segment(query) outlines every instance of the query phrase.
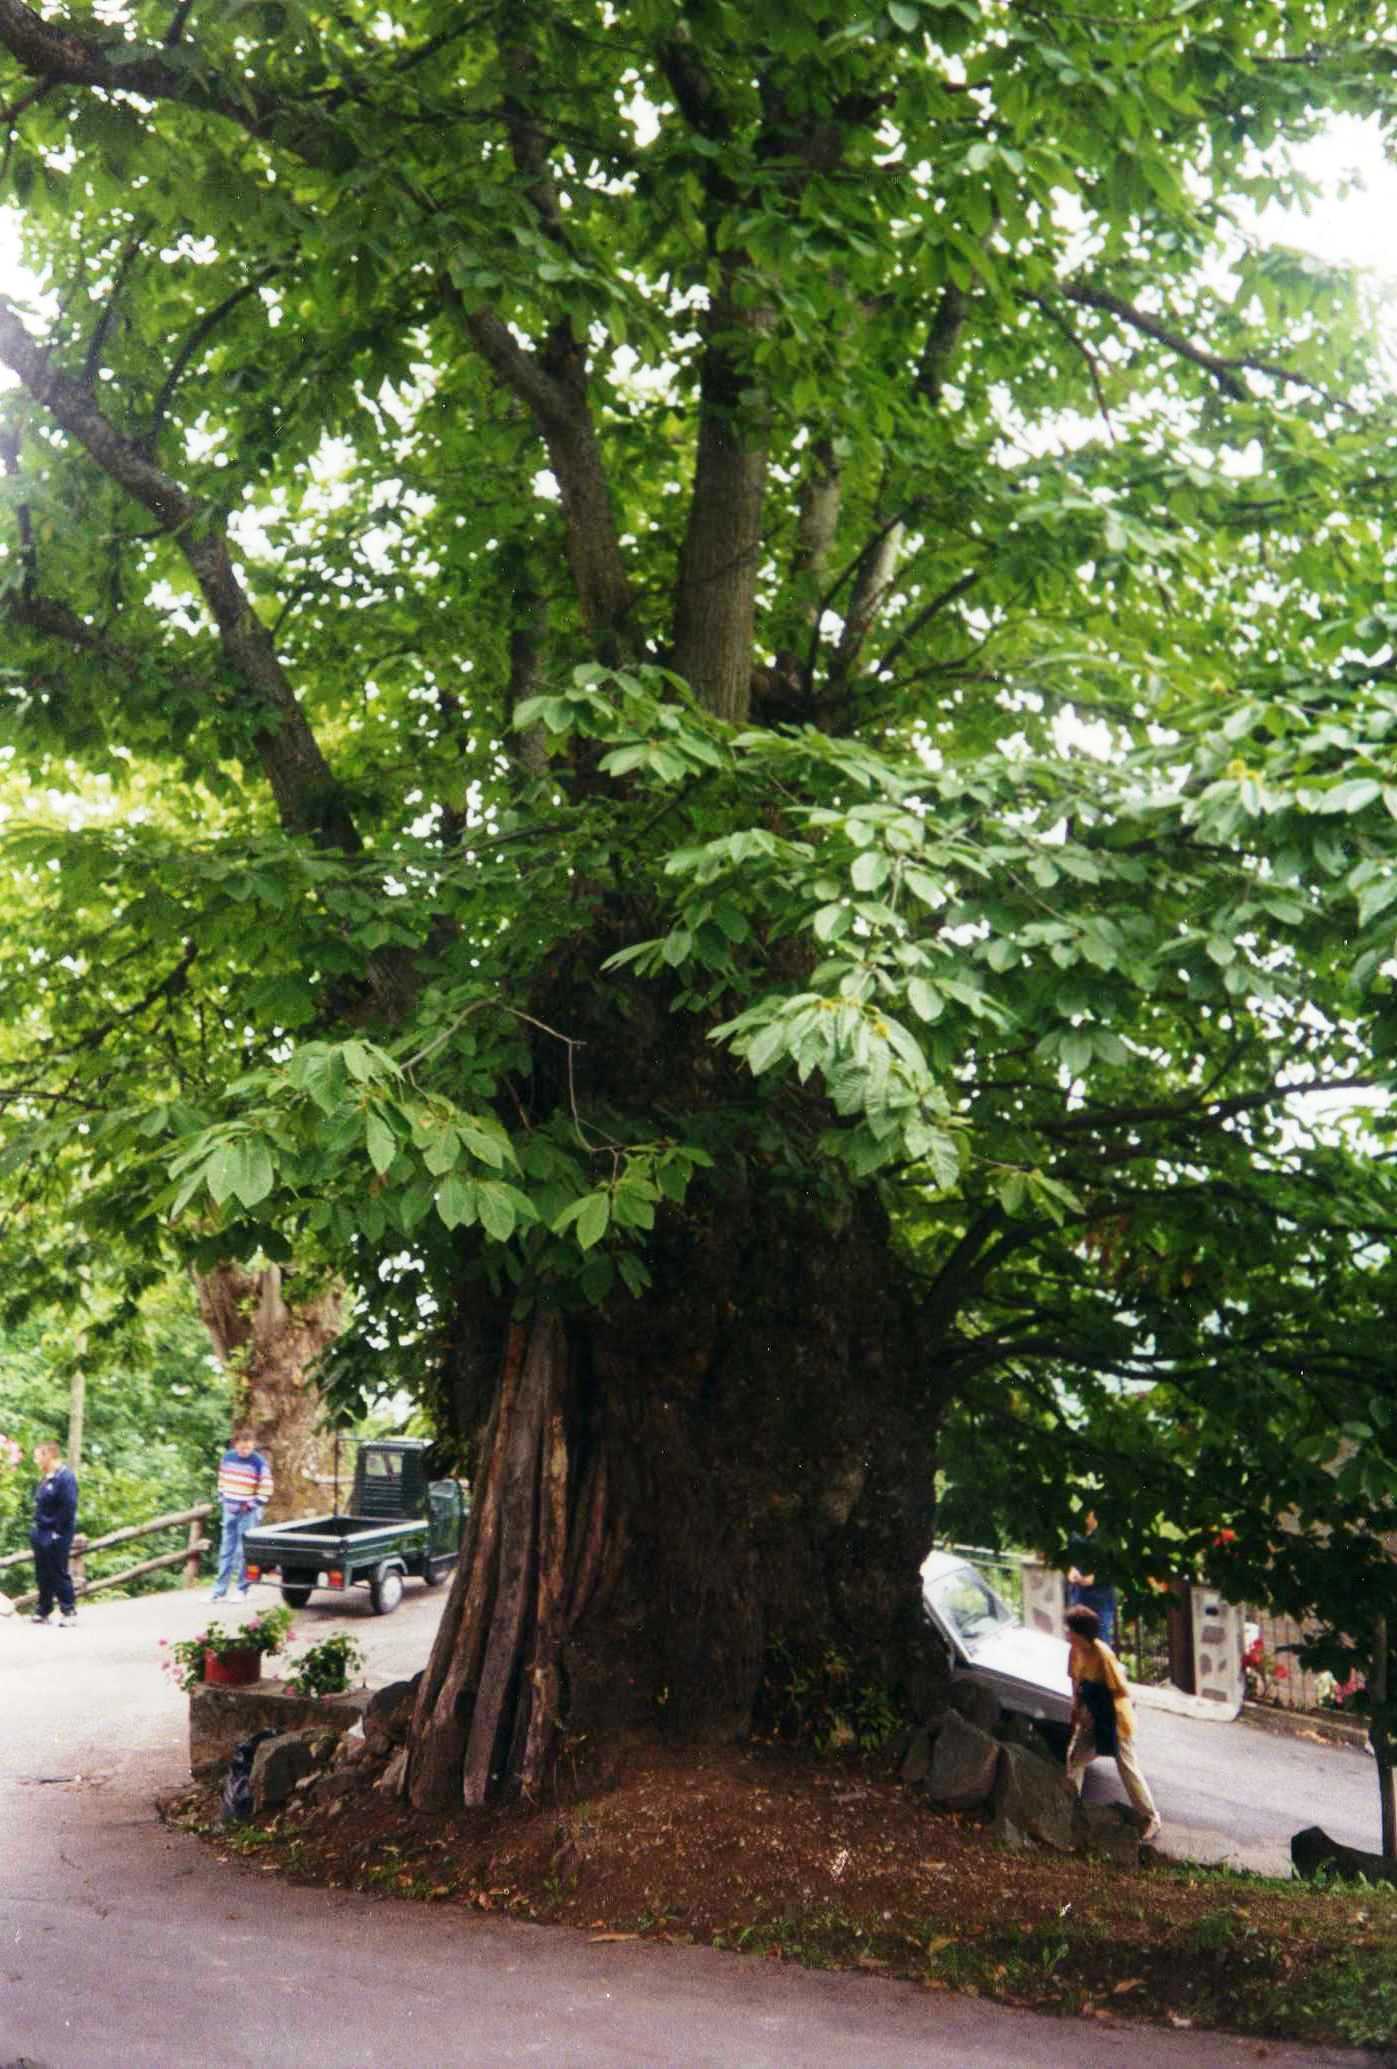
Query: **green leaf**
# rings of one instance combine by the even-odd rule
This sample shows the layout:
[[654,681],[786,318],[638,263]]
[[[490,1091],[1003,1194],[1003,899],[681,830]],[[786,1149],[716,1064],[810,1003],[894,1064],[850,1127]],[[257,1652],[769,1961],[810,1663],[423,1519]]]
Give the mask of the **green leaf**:
[[361,1042],[351,1040],[341,1044],[340,1053],[346,1069],[355,1080],[362,1083],[367,1082],[374,1074],[369,1052]]
[[578,1242],[584,1251],[592,1249],[605,1235],[610,1221],[611,1203],[609,1194],[604,1191],[594,1191],[583,1198],[576,1220],[576,1230]]
[[381,1176],[386,1173],[397,1152],[397,1140],[391,1128],[378,1112],[370,1111],[366,1121],[366,1142],[369,1156],[375,1170]]
[[1397,874],[1368,885],[1360,896],[1358,908],[1359,926],[1366,926],[1370,921],[1388,908],[1397,898]]
[[1079,1077],[1090,1065],[1093,1054],[1093,1043],[1091,1034],[1083,1030],[1075,1030],[1066,1034],[1061,1042],[1060,1053],[1063,1064],[1072,1077]]
[[237,1146],[237,1167],[233,1189],[242,1204],[249,1209],[255,1207],[271,1192],[274,1181],[274,1170],[268,1144],[262,1137],[252,1137]]
[[888,856],[880,849],[866,848],[856,856],[850,870],[851,879],[855,889],[864,893],[874,892],[888,879],[891,867]]
[[1375,779],[1357,778],[1343,782],[1323,794],[1319,808],[1328,813],[1356,814],[1380,797],[1383,788]]
[[487,1233],[496,1241],[505,1242],[513,1235],[516,1225],[515,1197],[510,1189],[496,1181],[480,1181],[475,1188],[480,1221]]
[[920,977],[910,979],[907,989],[908,1000],[919,1019],[929,1023],[939,1019],[944,1009],[944,1000],[940,992],[932,985]]
[[235,1191],[241,1168],[241,1160],[235,1145],[222,1144],[211,1154],[203,1173],[214,1202],[221,1207]]
[[444,1179],[436,1194],[437,1215],[448,1230],[473,1223],[476,1218],[476,1182],[454,1171]]
[[788,1031],[784,1022],[777,1020],[767,1025],[749,1044],[747,1050],[747,1062],[754,1076],[760,1076],[781,1056],[788,1052]]

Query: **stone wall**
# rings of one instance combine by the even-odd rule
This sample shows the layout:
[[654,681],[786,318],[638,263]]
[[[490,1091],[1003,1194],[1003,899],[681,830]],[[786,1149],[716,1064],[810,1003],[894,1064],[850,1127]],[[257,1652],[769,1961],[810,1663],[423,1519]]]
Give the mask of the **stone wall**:
[[285,1733],[320,1727],[341,1734],[361,1721],[373,1693],[368,1687],[329,1697],[305,1697],[278,1681],[264,1681],[240,1688],[199,1684],[190,1693],[190,1773],[198,1780],[220,1775],[238,1742],[264,1730]]

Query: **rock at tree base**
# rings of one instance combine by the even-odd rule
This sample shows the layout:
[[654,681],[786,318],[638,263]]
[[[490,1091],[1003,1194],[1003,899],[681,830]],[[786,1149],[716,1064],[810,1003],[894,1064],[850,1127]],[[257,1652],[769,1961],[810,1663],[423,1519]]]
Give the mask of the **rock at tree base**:
[[1042,1759],[1047,1757],[1045,1747],[1033,1724],[1028,1718],[1017,1712],[1009,1712],[994,1730],[994,1734],[1002,1744],[1020,1747]]
[[263,1682],[250,1687],[232,1688],[199,1684],[190,1693],[190,1772],[197,1779],[218,1774],[227,1765],[237,1743],[265,1729],[280,1733],[302,1730],[327,1732],[339,1736],[358,1723],[370,1699],[370,1691],[358,1690],[331,1697],[302,1697],[281,1683]]
[[949,1709],[985,1733],[993,1732],[1001,1720],[1001,1705],[993,1690],[981,1683],[969,1681],[958,1681],[953,1684],[948,1695]]
[[360,1786],[361,1772],[357,1766],[342,1766],[310,1778],[298,1786],[298,1794],[303,1793],[305,1800],[317,1806],[332,1805],[351,1794]]
[[999,1842],[1015,1850],[1026,1836],[1064,1853],[1074,1851],[1081,1842],[1076,1795],[1063,1772],[1049,1760],[1018,1745],[1002,1745],[993,1781],[994,1831]]
[[989,1735],[964,1719],[955,1711],[949,1712],[936,1739],[927,1784],[928,1798],[939,1806],[951,1810],[976,1808],[989,1801],[1002,1748]]
[[920,1727],[912,1735],[900,1768],[900,1778],[906,1784],[915,1786],[927,1781],[932,1766],[932,1741],[930,1731],[925,1727]]
[[253,1760],[250,1779],[254,1815],[278,1808],[290,1798],[298,1782],[313,1773],[319,1765],[308,1734],[286,1733],[267,1740],[257,1747]]
[[1141,1829],[1137,1814],[1120,1802],[1078,1807],[1086,1852],[1123,1867],[1139,1867],[1141,1851]]
[[1397,1858],[1376,1854],[1353,1848],[1331,1839],[1321,1828],[1314,1826],[1297,1833],[1291,1841],[1291,1858],[1297,1874],[1308,1880],[1321,1871],[1348,1879],[1364,1878],[1369,1881],[1397,1885]]
[[402,1744],[407,1738],[422,1672],[407,1680],[397,1681],[373,1692],[364,1713],[363,1726],[365,1740],[377,1750]]

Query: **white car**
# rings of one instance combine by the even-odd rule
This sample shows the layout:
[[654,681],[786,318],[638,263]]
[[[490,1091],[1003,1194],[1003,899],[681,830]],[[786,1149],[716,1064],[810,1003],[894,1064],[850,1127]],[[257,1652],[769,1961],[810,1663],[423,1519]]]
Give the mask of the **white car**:
[[954,1680],[985,1684],[1004,1708],[1053,1726],[1070,1726],[1073,1696],[1067,1669],[1067,1644],[1061,1639],[1027,1627],[972,1563],[954,1553],[933,1551],[921,1565],[923,1600],[927,1618],[949,1651]]

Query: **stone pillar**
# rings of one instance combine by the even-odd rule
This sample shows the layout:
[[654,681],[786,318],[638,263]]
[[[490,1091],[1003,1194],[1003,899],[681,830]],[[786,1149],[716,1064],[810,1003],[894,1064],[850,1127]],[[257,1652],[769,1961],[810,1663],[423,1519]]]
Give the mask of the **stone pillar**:
[[1062,1575],[1037,1561],[1025,1560],[1020,1564],[1024,1623],[1028,1627],[1065,1640],[1065,1583]]
[[1240,1709],[1244,1686],[1243,1654],[1244,1643],[1242,1610],[1237,1606],[1224,1602],[1216,1590],[1195,1586],[1190,1589],[1193,1632],[1193,1645],[1197,1695],[1230,1708],[1234,1715]]

